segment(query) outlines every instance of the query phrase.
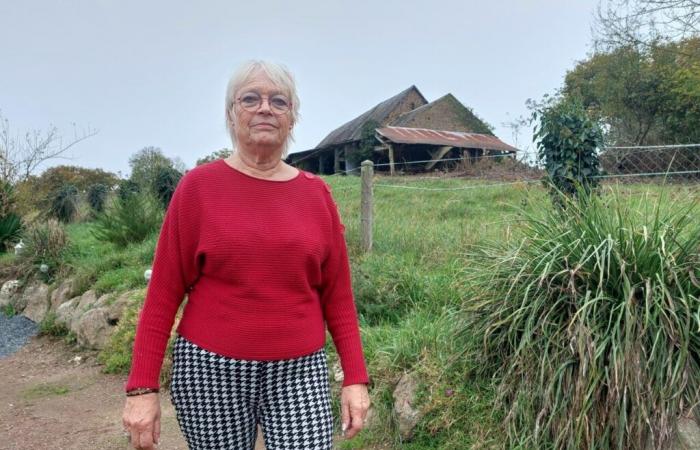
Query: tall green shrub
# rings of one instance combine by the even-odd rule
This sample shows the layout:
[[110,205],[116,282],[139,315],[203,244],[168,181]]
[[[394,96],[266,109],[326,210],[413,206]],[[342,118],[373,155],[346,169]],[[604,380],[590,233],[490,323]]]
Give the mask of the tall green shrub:
[[[596,177],[600,174],[597,150],[603,146],[603,137],[602,130],[596,121],[590,118],[579,102],[571,100],[556,100],[547,103],[534,111],[533,119],[538,121],[534,135],[538,150],[538,157],[544,165],[549,183],[557,190],[571,196],[575,196],[579,185],[587,193],[599,183]],[[555,199],[558,194],[554,193]]]
[[71,222],[77,213],[78,191],[76,187],[67,183],[61,187],[58,191],[54,193],[50,208],[50,215],[55,218],[65,223]]
[[157,171],[153,185],[154,193],[160,202],[163,208],[167,209],[168,206],[177,185],[182,175],[179,171],[171,167],[160,167]]
[[111,207],[97,216],[91,232],[98,239],[110,242],[120,247],[125,247],[130,244],[140,242],[159,229],[163,219],[163,213],[156,200],[146,194],[134,194],[121,198],[117,198]]
[[460,337],[467,341],[480,376],[496,376],[509,448],[566,449],[629,449],[662,448],[671,440],[677,418],[700,399],[700,224],[696,205],[671,202],[666,198],[627,199],[619,194],[606,197],[588,196],[579,191],[577,200],[561,195],[567,212],[565,216],[556,207],[525,214],[520,234],[506,242],[495,242],[476,249],[465,265],[465,278],[470,295],[463,308]]
[[94,213],[101,213],[104,209],[104,205],[108,191],[107,186],[101,183],[97,183],[90,186],[87,191],[87,197],[88,203],[90,207]]
[[118,185],[117,190],[117,194],[120,200],[124,200],[133,195],[141,192],[142,190],[139,184],[134,181],[130,180],[121,180]]

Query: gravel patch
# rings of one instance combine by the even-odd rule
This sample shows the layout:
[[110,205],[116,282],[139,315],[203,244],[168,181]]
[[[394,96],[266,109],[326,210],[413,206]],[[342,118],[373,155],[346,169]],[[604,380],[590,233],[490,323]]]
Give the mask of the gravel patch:
[[7,356],[15,352],[25,344],[27,343],[30,338],[38,333],[38,325],[26,317],[19,315],[9,317],[0,312],[0,358]]

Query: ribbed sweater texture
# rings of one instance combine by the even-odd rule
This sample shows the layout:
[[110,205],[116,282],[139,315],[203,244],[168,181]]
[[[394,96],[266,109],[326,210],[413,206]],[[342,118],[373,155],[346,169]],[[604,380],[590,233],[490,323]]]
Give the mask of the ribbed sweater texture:
[[200,347],[231,358],[268,361],[294,358],[312,353],[325,346],[327,326],[338,353],[344,374],[343,386],[369,382],[362,346],[352,287],[343,225],[328,185],[317,176],[303,171],[289,181],[273,181],[256,178],[239,171],[221,159],[197,167],[184,175],[177,187],[167,210],[156,247],[152,273],[143,307],[140,313],[134,344],[131,370],[124,389],[159,386],[159,376],[167,344],[177,311],[185,296],[187,301],[176,332]]

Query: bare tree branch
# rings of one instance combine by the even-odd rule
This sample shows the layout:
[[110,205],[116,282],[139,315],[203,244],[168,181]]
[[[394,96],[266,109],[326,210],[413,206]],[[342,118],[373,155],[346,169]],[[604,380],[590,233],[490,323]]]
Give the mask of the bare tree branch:
[[48,130],[32,130],[25,133],[23,137],[18,136],[12,137],[9,122],[0,112],[0,181],[7,182],[13,184],[27,179],[43,162],[53,159],[70,159],[62,155],[75,145],[97,134],[98,131],[90,128],[85,129],[79,134],[74,126],[73,138],[64,143],[63,137],[55,126],[50,126]]
[[597,7],[593,29],[596,49],[605,50],[625,46],[645,47],[661,41],[675,41],[697,36],[700,32],[700,0],[601,0]]

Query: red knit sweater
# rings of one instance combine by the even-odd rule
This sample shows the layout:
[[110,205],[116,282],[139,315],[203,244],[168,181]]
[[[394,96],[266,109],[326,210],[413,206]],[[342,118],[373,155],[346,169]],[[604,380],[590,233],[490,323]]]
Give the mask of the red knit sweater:
[[344,375],[343,386],[369,382],[363,354],[356,311],[351,286],[349,266],[343,226],[328,186],[317,176],[301,171],[297,177],[287,181],[272,181],[253,178],[231,167],[222,159],[190,170],[179,183],[167,211],[156,248],[152,275],[136,332],[131,371],[125,388],[158,387],[163,357],[178,307],[187,292],[188,298],[177,332],[204,349],[232,358],[258,360],[275,360],[293,358],[315,352],[325,346],[325,321],[339,355]]

